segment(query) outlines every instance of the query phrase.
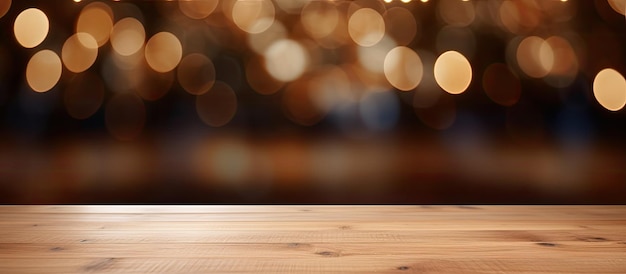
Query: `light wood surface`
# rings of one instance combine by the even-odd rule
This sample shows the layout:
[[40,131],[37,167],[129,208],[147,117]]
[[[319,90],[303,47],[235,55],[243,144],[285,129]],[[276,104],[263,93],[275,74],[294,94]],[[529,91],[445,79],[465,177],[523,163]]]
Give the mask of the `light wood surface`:
[[234,273],[241,272],[264,273],[552,273],[626,273],[626,206],[264,206],[0,206],[0,273]]

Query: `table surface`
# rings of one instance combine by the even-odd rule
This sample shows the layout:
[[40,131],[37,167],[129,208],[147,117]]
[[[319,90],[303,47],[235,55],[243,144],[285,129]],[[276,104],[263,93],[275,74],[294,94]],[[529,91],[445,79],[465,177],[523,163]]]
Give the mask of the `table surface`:
[[256,206],[0,206],[0,273],[220,273],[243,272],[266,273],[373,273],[626,273],[626,206]]

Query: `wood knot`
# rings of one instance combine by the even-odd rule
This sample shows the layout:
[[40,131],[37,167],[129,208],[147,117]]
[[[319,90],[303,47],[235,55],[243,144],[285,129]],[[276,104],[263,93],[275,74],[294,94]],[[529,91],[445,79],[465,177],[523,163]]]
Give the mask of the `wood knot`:
[[399,270],[403,270],[402,271],[408,270],[411,268],[407,266],[400,266],[395,269]]
[[352,228],[350,226],[344,225],[343,226],[339,226],[339,229],[342,230],[349,230]]
[[317,252],[314,254],[319,255],[325,257],[340,257],[341,255],[341,254],[336,252],[330,251],[320,251],[322,252]]
[[577,239],[581,241],[588,242],[602,242],[609,241],[608,239],[601,237],[578,237]]
[[49,249],[51,251],[61,251],[65,249],[62,247],[54,247]]
[[536,243],[537,245],[549,247],[553,247],[557,246],[557,244],[548,242],[540,242]]

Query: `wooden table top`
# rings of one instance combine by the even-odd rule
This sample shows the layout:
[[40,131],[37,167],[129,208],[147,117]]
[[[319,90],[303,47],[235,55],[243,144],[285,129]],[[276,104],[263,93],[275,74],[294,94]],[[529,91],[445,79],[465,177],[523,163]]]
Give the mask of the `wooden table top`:
[[497,273],[626,273],[626,206],[256,206],[0,206],[0,273],[225,273],[238,272],[273,273]]

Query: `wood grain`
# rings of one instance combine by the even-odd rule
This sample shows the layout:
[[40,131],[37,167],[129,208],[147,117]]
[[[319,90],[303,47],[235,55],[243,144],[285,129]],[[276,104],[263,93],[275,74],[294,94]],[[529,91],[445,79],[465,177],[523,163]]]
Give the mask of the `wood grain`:
[[615,273],[626,273],[626,206],[0,206],[0,273],[301,273]]

